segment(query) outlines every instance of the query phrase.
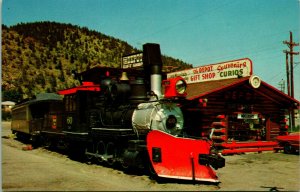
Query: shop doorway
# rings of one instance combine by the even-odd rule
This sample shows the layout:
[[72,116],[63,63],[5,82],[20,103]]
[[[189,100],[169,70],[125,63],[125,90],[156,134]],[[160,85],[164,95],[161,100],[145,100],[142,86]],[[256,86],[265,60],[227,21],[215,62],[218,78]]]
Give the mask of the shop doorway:
[[245,113],[237,112],[228,116],[228,128],[227,137],[229,142],[232,141],[265,141],[266,139],[266,122],[265,118],[262,114],[258,113]]

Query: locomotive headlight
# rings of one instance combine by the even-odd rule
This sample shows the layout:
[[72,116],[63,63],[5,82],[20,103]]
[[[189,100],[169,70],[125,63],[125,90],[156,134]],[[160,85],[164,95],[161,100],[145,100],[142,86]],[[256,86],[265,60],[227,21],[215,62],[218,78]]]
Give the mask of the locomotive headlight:
[[186,90],[187,86],[185,81],[181,79],[176,82],[176,86],[175,87],[178,94],[184,94]]
[[163,81],[162,84],[164,88],[165,92],[164,93],[164,97],[167,98],[181,97],[185,97],[187,95],[186,91],[187,87],[186,81],[181,77],[174,77],[176,78],[171,78]]

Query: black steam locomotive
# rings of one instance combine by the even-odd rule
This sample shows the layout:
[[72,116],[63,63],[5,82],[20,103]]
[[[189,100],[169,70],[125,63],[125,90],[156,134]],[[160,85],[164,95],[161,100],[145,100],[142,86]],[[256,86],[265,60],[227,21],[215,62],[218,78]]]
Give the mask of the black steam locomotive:
[[104,67],[93,68],[76,76],[83,82],[79,86],[57,92],[61,97],[53,94],[47,98],[40,97],[22,104],[17,105],[13,110],[12,132],[20,136],[29,136],[33,139],[52,145],[62,144],[67,145],[71,155],[82,156],[111,164],[120,163],[124,169],[151,167],[152,173],[161,177],[203,181],[218,182],[218,178],[212,168],[217,169],[225,166],[225,160],[213,150],[211,141],[207,139],[193,139],[186,134],[189,127],[185,126],[183,113],[181,108],[186,102],[186,84],[183,78],[166,79],[166,75],[162,73],[162,63],[160,49],[158,44],[144,44],[143,49],[143,64],[140,69],[127,67],[120,69]]

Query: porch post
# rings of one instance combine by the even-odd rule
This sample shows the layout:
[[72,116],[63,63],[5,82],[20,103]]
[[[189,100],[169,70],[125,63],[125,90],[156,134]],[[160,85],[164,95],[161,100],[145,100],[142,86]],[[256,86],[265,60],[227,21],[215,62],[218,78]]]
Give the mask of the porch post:
[[269,116],[266,120],[266,141],[270,141],[270,137],[271,123],[270,118]]

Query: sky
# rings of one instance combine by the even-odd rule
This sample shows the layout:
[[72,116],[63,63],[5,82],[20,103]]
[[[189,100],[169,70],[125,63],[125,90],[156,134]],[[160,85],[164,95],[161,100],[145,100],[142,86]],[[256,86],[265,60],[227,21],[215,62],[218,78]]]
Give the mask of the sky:
[[[286,87],[286,71],[284,50],[289,50],[288,46],[282,42],[289,39],[289,32],[293,31],[293,41],[299,44],[300,32],[300,0],[2,0],[1,22],[5,25],[12,26],[22,22],[51,21],[63,23],[68,23],[88,28],[125,41],[141,50],[144,43],[159,43],[162,54],[177,58],[193,65],[194,67],[245,58],[251,59],[253,64],[253,73],[269,84],[280,89],[279,83],[284,79]],[[295,98],[300,101],[300,55],[294,55],[294,80]],[[295,46],[294,51],[299,52],[299,46]]]

